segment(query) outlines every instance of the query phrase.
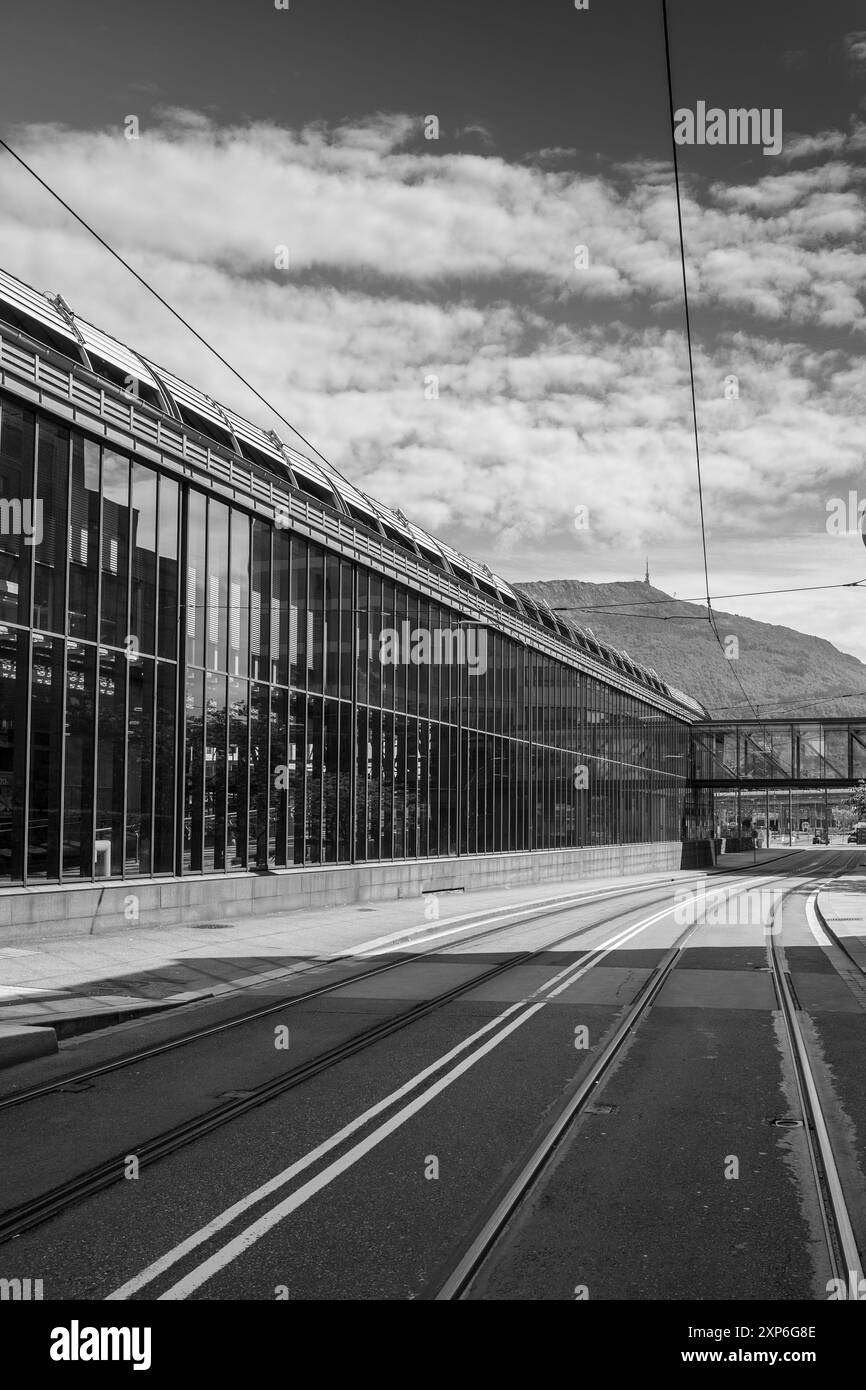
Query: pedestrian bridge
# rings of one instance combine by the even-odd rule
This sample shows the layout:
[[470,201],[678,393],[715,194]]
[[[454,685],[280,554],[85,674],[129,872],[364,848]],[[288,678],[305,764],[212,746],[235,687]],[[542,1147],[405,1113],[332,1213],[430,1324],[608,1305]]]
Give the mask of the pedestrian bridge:
[[696,785],[722,789],[739,787],[842,788],[866,778],[866,715],[848,718],[707,721],[696,724],[692,730],[692,776]]

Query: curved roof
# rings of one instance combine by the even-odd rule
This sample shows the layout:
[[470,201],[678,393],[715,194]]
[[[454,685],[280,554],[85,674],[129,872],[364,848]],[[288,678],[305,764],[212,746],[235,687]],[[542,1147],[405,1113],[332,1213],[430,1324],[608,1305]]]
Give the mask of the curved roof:
[[284,481],[376,531],[484,594],[502,603],[599,660],[688,707],[700,708],[691,698],[663,682],[656,673],[602,643],[537,598],[531,598],[492,571],[410,521],[400,512],[370,497],[321,457],[313,459],[287,444],[272,430],[266,431],[78,316],[59,295],[42,294],[0,269],[0,317],[30,337],[116,385],[126,385],[132,377],[147,403],[223,447],[278,474]]

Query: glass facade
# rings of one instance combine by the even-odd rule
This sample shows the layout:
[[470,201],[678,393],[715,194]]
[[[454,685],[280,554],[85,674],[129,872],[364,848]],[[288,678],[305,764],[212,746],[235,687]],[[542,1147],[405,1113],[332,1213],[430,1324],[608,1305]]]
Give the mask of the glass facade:
[[0,395],[0,884],[203,873],[680,839],[684,833],[690,724],[433,599],[290,530],[282,528]]

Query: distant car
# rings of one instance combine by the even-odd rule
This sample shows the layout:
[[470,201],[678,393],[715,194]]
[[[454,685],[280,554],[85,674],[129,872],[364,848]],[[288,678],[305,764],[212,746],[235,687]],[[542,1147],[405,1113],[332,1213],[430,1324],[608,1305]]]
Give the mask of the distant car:
[[852,832],[854,833],[849,834],[847,838],[847,843],[857,843],[857,836],[856,832]]

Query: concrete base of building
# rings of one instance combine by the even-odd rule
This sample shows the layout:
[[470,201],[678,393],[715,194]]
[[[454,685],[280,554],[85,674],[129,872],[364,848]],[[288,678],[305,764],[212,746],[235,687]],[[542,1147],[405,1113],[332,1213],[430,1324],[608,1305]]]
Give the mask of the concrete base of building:
[[399,898],[416,899],[425,894],[633,874],[700,867],[691,851],[679,841],[620,845],[356,865],[311,867],[267,872],[192,876],[181,879],[130,880],[56,886],[45,885],[0,891],[0,944],[26,944],[27,939],[100,934],[135,928],[209,922],[222,919]]

